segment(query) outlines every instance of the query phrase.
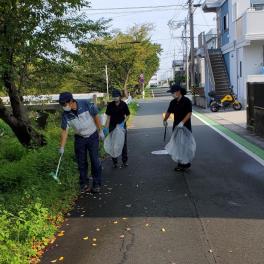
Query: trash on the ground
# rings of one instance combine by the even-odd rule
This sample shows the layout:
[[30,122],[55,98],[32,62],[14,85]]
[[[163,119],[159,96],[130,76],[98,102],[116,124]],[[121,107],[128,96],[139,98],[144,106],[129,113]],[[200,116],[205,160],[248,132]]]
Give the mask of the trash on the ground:
[[151,154],[156,155],[168,155],[168,151],[164,149],[165,150],[162,150],[152,151]]
[[88,240],[90,238],[87,236],[82,239],[84,240]]
[[211,253],[213,253],[213,250],[211,249],[208,251]]
[[164,228],[161,229],[162,232],[166,232],[166,229]]
[[127,226],[126,230],[129,231],[132,229],[128,227]]
[[95,238],[91,239],[95,242],[98,240]]
[[62,255],[59,259],[59,261],[63,261],[64,259],[64,257]]
[[114,221],[113,224],[118,224],[118,221]]
[[169,142],[165,147],[165,148],[171,157],[173,161],[183,164],[187,164],[191,162],[193,159],[195,155],[196,149],[196,143],[194,138],[191,132],[185,127],[181,128],[176,128],[173,132],[171,138]]
[[100,228],[97,228],[96,231],[99,232],[100,230]]
[[52,263],[56,263],[57,261],[57,259],[50,261]]
[[124,235],[120,235],[120,237],[122,240],[125,236]]
[[127,204],[126,206],[127,208],[131,208],[133,206],[131,204]]
[[93,243],[92,246],[96,247],[98,245],[95,243]]
[[149,227],[149,224],[147,223],[144,225],[147,227]]

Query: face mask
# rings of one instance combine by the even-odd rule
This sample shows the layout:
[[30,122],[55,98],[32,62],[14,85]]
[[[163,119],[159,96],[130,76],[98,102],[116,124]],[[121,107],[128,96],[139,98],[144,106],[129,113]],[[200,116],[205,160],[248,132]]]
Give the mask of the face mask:
[[65,106],[64,105],[63,110],[67,112],[71,111],[71,107],[69,106]]
[[113,97],[113,101],[118,102],[120,101],[120,98],[118,97]]

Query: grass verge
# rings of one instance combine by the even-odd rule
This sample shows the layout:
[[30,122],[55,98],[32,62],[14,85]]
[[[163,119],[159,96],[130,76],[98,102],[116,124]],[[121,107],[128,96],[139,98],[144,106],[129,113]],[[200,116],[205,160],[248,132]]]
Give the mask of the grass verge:
[[[73,150],[73,137],[69,137],[65,151],[59,176],[62,183],[61,185],[57,184],[50,175],[56,168],[58,160],[58,155],[57,150],[60,131],[59,127],[59,117],[55,115],[49,117],[49,125],[45,133],[48,145],[38,150],[28,150],[22,147],[16,139],[9,127],[0,120],[0,264],[22,264],[29,263],[33,256],[36,261],[63,222],[64,216],[72,207],[78,195],[78,173]],[[136,114],[138,107],[137,103],[133,102],[129,106],[132,116]],[[103,148],[101,143],[100,154],[104,156]]]

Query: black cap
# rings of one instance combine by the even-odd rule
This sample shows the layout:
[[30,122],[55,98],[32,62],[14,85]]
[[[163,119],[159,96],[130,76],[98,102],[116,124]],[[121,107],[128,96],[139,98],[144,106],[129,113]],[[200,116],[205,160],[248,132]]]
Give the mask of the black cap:
[[63,105],[66,103],[71,102],[69,101],[73,100],[73,96],[72,93],[68,92],[62,92],[64,93],[60,93],[59,98],[59,102],[62,106]]
[[113,89],[112,93],[112,97],[121,97],[121,92],[117,89]]
[[175,84],[174,84],[170,86],[170,90],[167,91],[167,93],[172,93],[172,94],[178,91],[182,91],[183,88],[179,85]]

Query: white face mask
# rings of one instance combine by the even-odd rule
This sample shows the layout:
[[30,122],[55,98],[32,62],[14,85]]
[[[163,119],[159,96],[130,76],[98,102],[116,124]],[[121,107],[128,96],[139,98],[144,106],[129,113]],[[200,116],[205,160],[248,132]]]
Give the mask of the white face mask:
[[71,107],[69,106],[65,106],[64,105],[63,110],[67,112],[71,111]]
[[113,101],[118,102],[120,101],[120,97],[113,97]]

